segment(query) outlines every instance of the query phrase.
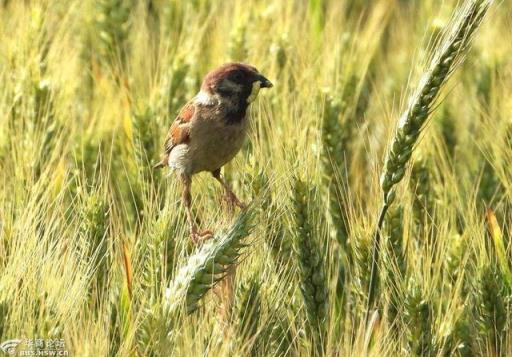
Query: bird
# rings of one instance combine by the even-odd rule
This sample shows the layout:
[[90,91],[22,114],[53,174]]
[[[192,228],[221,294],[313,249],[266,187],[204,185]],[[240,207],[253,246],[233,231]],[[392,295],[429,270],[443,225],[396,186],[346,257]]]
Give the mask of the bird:
[[224,198],[230,207],[236,206],[243,210],[246,206],[238,198],[221,174],[221,168],[235,157],[240,150],[246,138],[248,129],[248,109],[250,105],[256,98],[261,88],[270,88],[274,85],[253,66],[245,63],[229,62],[207,73],[202,82],[199,92],[188,102],[182,107],[170,128],[165,140],[164,149],[159,162],[153,167],[157,169],[167,167],[176,173],[183,186],[182,195],[182,203],[185,207],[192,240],[196,244],[212,237],[213,233],[209,230],[199,231],[192,212],[192,176],[201,172],[210,172],[215,179],[222,185],[224,192]]

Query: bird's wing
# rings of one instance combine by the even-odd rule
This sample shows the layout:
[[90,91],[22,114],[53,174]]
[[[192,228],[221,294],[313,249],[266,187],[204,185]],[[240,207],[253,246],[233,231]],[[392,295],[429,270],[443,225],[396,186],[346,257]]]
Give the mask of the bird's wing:
[[191,102],[190,102],[183,106],[178,115],[172,124],[167,134],[164,146],[164,151],[161,157],[161,161],[154,168],[159,168],[167,166],[168,162],[168,157],[173,148],[178,145],[184,143],[188,142],[190,138],[190,123],[192,120],[196,111],[195,105]]
[[177,117],[171,126],[168,132],[165,143],[165,153],[169,154],[173,147],[179,144],[187,142],[189,140],[190,128],[190,123],[196,111],[195,107],[192,103],[188,103],[181,109]]

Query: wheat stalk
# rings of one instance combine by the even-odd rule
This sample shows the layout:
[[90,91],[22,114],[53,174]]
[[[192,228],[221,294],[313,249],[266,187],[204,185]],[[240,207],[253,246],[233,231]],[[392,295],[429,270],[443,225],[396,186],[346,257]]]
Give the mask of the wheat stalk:
[[481,23],[493,0],[467,0],[456,13],[451,23],[444,32],[443,40],[438,48],[433,53],[430,64],[421,79],[417,88],[410,97],[408,107],[400,118],[393,141],[386,157],[384,170],[380,181],[383,197],[383,204],[381,208],[375,233],[372,250],[372,263],[367,310],[367,318],[373,306],[378,282],[378,262],[380,250],[380,233],[387,210],[395,198],[395,186],[403,179],[407,164],[410,160],[414,146],[427,120],[433,111],[441,89],[446,83],[449,77],[463,60],[466,52],[469,47],[471,39]]

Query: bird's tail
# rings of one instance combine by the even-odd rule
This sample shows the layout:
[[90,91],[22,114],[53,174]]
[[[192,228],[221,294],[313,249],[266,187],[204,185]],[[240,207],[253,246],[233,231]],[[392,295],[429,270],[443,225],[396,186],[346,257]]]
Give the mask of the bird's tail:
[[160,169],[166,167],[168,162],[168,157],[167,155],[163,155],[161,158],[160,162],[153,166],[153,169]]

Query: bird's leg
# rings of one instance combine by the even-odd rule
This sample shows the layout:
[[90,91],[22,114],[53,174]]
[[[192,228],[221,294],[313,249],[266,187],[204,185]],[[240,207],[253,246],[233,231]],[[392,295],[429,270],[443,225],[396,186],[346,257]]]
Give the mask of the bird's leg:
[[190,176],[185,175],[181,175],[181,179],[183,184],[182,200],[184,205],[185,205],[188,223],[189,223],[191,235],[192,240],[197,244],[212,237],[213,235],[211,231],[198,232],[197,225],[194,219],[191,204],[192,206],[191,187],[192,182]]
[[245,209],[246,205],[240,201],[233,191],[232,190],[227,182],[222,178],[220,169],[218,169],[214,171],[213,170],[212,174],[215,179],[220,182],[223,187],[225,192],[224,197],[224,199],[227,203],[229,207],[233,207],[235,205],[241,209]]

